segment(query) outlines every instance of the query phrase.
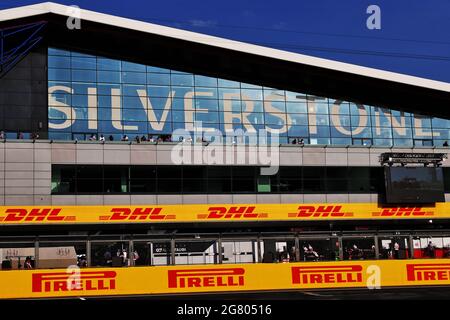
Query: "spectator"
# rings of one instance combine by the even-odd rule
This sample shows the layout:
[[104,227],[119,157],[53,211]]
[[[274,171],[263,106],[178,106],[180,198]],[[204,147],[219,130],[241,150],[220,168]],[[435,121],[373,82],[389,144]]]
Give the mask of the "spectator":
[[443,144],[444,147],[448,147],[449,146],[448,141],[445,141]]
[[310,244],[307,249],[305,246],[304,249],[304,260],[307,261],[318,261],[319,257],[318,253],[315,251],[314,250]]
[[24,269],[33,269],[31,262],[31,257],[28,256],[28,258],[27,256],[24,264]]
[[38,133],[34,132],[30,135],[30,137],[32,140],[36,140],[40,138],[38,137],[40,137]]
[[123,135],[122,140],[123,141],[129,141],[129,139],[127,135]]
[[141,141],[145,142],[146,140],[147,142],[147,139],[145,135],[144,134],[141,138]]
[[90,138],[88,139],[91,141],[96,141],[97,139],[96,135],[95,134],[91,134]]
[[153,142],[151,143],[155,142],[155,140],[153,136],[152,135],[149,139],[149,142]]
[[353,245],[353,247],[350,252],[350,260],[354,260],[363,259],[363,252],[355,245]]
[[140,143],[141,141],[139,136],[136,136],[135,139],[136,143]]
[[304,146],[304,139],[300,139],[298,143],[299,145]]
[[99,138],[99,141],[104,142],[105,140],[105,138],[103,134],[101,134]]
[[398,243],[396,241],[394,244],[394,250],[393,255],[394,259],[399,259],[400,257],[399,251],[400,247]]
[[5,133],[2,129],[2,131],[0,131],[0,139],[5,139],[6,137]]
[[292,142],[292,144],[297,144],[297,139],[293,139]]
[[433,241],[430,241],[426,249],[425,248],[426,252],[426,256],[428,256],[430,258],[435,258],[435,247],[432,242]]
[[114,141],[114,138],[111,134],[109,137],[109,141]]
[[107,266],[111,266],[112,264],[112,255],[110,251],[108,250],[107,250],[104,255],[105,265]]
[[24,139],[24,136],[22,132],[18,132],[17,137],[17,139]]

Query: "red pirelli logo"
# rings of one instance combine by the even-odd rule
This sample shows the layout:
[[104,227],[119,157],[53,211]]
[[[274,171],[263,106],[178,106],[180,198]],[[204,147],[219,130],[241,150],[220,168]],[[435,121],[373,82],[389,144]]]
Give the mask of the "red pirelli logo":
[[104,216],[100,216],[98,220],[119,221],[123,221],[146,220],[172,220],[176,218],[176,215],[172,214],[162,214],[163,208],[159,207],[151,208],[152,207],[138,208],[133,209],[129,208],[111,208],[111,215]]
[[354,212],[342,212],[342,206],[306,206],[302,205],[298,207],[298,211],[294,213],[288,213],[288,217],[295,218],[323,217],[350,217],[354,216]]
[[196,269],[174,270],[168,270],[168,287],[171,288],[216,287],[229,287],[244,286],[244,279],[245,269],[241,268],[225,268],[221,269]]
[[6,216],[0,216],[0,221],[9,222],[22,222],[45,221],[49,222],[60,221],[75,221],[77,217],[73,216],[67,216],[61,215],[62,208],[34,208],[30,210],[25,209],[21,208],[11,208],[5,210]]
[[380,211],[374,212],[373,211],[372,216],[387,217],[391,217],[396,216],[394,217],[411,216],[415,217],[420,216],[433,216],[435,212],[431,211],[426,211],[421,207],[398,207],[394,208],[386,208]]
[[256,206],[235,206],[227,208],[225,207],[208,207],[209,214],[198,214],[197,217],[199,219],[232,219],[263,218],[267,218],[269,214],[265,213],[259,213],[255,212]]
[[32,292],[56,292],[79,291],[95,291],[104,290],[108,291],[116,289],[116,272],[112,271],[84,272],[83,271],[76,275],[62,272],[48,273],[34,273],[32,276]]
[[362,273],[363,267],[360,265],[336,266],[322,266],[317,266],[292,267],[292,284],[330,284],[353,283],[362,283]]
[[406,264],[407,274],[407,281],[450,281],[450,263],[445,264]]

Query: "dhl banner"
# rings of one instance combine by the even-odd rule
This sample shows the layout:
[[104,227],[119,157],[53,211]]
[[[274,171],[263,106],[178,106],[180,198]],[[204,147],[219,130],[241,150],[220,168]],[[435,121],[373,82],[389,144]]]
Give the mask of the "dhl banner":
[[450,219],[450,203],[437,203],[432,207],[409,206],[401,207],[381,207],[375,203],[316,204],[297,204],[257,204],[171,205],[107,206],[30,206],[16,207],[0,206],[0,225],[53,224],[88,224],[111,223],[172,223],[227,222],[270,221],[308,221],[331,220],[416,219]]
[[136,295],[247,291],[355,288],[381,289],[388,287],[442,285],[450,285],[450,260],[428,260],[350,261],[338,262],[283,263],[277,264],[260,264],[175,266],[116,268],[108,268],[2,271],[0,273],[0,298],[41,298],[50,297]]

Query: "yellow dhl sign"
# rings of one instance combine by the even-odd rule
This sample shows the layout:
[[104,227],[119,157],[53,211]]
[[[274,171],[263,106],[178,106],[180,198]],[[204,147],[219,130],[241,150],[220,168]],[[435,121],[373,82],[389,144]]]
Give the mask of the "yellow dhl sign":
[[5,271],[0,272],[0,298],[39,298],[54,297],[165,294],[278,290],[354,288],[382,289],[383,287],[406,286],[450,285],[450,260],[405,260],[293,263],[184,266],[113,268],[105,268]]
[[411,206],[397,207],[382,207],[375,203],[346,203],[344,204],[226,204],[174,205],[104,206],[32,206],[14,207],[4,206],[0,207],[0,225],[51,224],[87,224],[110,223],[158,223],[221,222],[270,221],[308,221],[331,220],[416,219],[450,219],[450,203],[437,203],[432,207]]

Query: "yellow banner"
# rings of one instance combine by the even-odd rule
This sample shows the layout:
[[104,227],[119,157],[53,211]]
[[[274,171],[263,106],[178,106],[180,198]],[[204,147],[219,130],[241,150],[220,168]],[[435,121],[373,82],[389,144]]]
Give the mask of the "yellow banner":
[[416,219],[435,219],[450,218],[450,203],[437,203],[432,207],[411,206],[393,207],[382,207],[375,203],[344,203],[342,204],[231,204],[171,205],[107,206],[34,206],[12,207],[6,206],[0,207],[0,225],[53,224],[88,224],[111,223],[155,223],[220,222],[269,221],[308,221],[331,220]]
[[106,268],[38,270],[0,271],[0,298],[37,298],[54,297],[165,294],[244,291],[334,288],[364,288],[373,289],[396,286],[450,285],[450,260],[426,260],[400,260],[366,261],[292,263],[266,264],[212,265],[116,268]]

